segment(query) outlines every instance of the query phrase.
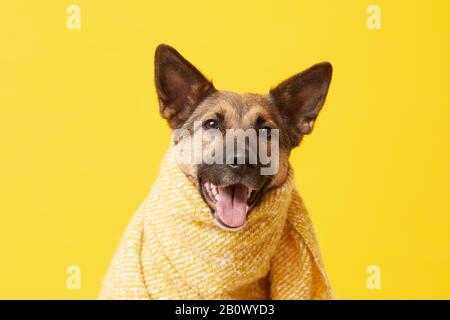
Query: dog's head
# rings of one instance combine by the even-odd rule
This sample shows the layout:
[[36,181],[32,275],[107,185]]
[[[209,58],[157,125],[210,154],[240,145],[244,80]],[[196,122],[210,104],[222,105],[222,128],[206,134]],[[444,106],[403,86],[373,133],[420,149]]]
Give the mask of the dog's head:
[[257,204],[267,190],[280,186],[286,179],[288,172],[288,157],[292,148],[299,145],[304,135],[311,133],[316,119],[325,101],[332,74],[332,66],[326,62],[314,65],[308,69],[289,78],[274,88],[267,94],[241,94],[218,90],[197,69],[170,46],[160,44],[155,52],[155,82],[162,117],[168,121],[170,127],[175,130],[174,138],[175,148],[191,151],[199,155],[207,149],[216,161],[206,161],[203,157],[198,161],[180,161],[180,166],[184,173],[195,183],[204,200],[212,210],[213,216],[223,228],[236,230],[245,224],[249,211]]

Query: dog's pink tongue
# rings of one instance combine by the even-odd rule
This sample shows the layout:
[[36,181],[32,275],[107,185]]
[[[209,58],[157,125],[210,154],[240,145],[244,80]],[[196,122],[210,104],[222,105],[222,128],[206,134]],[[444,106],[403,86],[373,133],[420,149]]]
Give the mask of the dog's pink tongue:
[[247,187],[241,184],[225,187],[218,187],[218,200],[216,204],[216,212],[221,222],[230,227],[239,227],[243,225],[246,221],[247,215]]

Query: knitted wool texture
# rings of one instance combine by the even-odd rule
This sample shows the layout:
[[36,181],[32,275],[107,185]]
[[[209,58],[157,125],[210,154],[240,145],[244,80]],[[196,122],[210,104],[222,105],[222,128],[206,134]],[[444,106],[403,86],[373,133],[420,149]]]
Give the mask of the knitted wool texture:
[[261,201],[249,214],[247,223],[240,231],[232,232],[219,228],[213,219],[211,213],[194,184],[182,173],[169,151],[162,164],[159,176],[147,198],[130,222],[106,275],[99,299],[332,299],[332,292],[322,264],[318,246],[310,219],[299,195],[295,189],[292,169],[285,183],[280,187],[266,193]]

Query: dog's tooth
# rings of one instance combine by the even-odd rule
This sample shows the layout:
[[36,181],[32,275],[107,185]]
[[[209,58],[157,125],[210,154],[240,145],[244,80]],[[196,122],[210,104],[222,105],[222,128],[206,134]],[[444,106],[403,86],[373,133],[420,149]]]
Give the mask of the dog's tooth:
[[214,193],[214,197],[217,202],[219,200],[219,196],[217,192],[215,195]]

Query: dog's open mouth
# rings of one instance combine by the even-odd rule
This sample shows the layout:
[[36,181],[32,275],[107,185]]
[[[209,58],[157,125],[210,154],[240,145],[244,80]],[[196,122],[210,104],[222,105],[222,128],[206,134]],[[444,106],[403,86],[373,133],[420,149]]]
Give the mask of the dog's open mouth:
[[225,227],[232,229],[236,229],[242,227],[246,222],[249,209],[255,204],[259,190],[254,190],[243,184],[234,184],[226,186],[217,186],[207,181],[201,183],[201,188],[203,196],[208,204],[214,210],[214,218]]

